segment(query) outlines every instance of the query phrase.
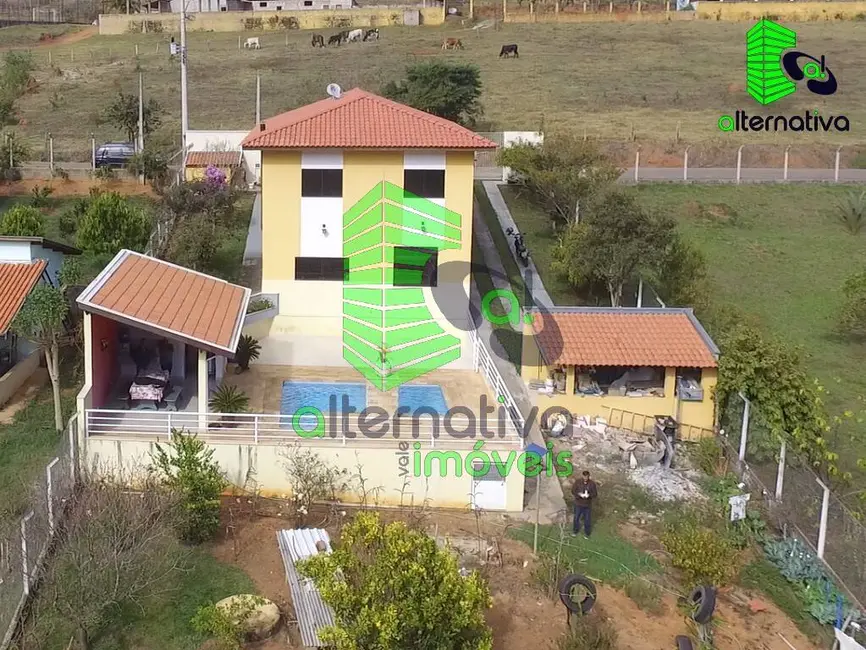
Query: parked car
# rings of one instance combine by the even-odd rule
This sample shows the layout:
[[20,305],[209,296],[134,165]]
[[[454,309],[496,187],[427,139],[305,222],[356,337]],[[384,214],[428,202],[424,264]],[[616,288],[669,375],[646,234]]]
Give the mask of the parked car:
[[132,143],[124,142],[119,143],[106,143],[98,147],[96,151],[95,162],[95,167],[112,167],[116,168],[123,167],[135,153],[135,148]]

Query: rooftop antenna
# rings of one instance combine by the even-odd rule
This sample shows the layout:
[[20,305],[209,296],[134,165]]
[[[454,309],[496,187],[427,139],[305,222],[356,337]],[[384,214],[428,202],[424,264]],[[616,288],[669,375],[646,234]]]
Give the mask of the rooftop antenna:
[[326,91],[329,96],[335,99],[339,99],[342,94],[342,90],[338,84],[331,83],[326,86]]

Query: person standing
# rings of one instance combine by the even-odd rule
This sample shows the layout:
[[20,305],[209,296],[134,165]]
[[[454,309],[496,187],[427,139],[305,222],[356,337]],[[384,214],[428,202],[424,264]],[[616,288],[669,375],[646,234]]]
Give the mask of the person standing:
[[582,475],[582,479],[575,480],[572,486],[572,494],[574,498],[574,514],[573,531],[572,535],[576,536],[579,532],[581,519],[583,520],[584,528],[584,537],[589,538],[591,531],[591,509],[593,501],[598,497],[597,484],[591,479],[589,471],[583,471]]

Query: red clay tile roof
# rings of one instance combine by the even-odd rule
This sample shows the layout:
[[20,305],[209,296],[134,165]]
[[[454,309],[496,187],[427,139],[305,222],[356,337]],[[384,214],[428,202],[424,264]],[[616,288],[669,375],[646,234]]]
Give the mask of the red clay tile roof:
[[248,289],[161,260],[123,249],[106,268],[79,296],[78,301],[84,311],[91,311],[136,326],[149,326],[164,333],[188,340],[199,347],[212,348],[233,353],[237,345],[250,294]]
[[314,148],[409,149],[492,149],[498,147],[495,143],[453,122],[355,88],[345,93],[338,99],[328,98],[273,117],[263,122],[265,131],[258,126],[243,140],[242,147],[249,149],[287,148],[292,149]]
[[717,367],[716,348],[689,310],[675,309],[574,309],[555,310],[546,314],[533,312],[532,328],[546,363],[550,365],[621,366],[651,366],[704,368]]
[[31,263],[0,263],[0,335],[5,334],[24,302],[27,296],[38,281],[47,265],[45,260],[37,260]]
[[211,151],[191,151],[187,154],[186,167],[206,167],[210,165],[217,167],[235,167],[240,166],[241,151],[225,151],[221,152]]

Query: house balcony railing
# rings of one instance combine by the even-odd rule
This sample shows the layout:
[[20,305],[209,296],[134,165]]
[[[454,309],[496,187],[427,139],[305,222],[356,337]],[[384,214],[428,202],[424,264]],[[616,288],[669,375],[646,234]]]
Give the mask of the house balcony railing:
[[[388,431],[374,435],[362,435],[357,414],[324,416],[322,434],[316,437],[298,434],[293,425],[293,416],[278,414],[234,414],[173,411],[144,411],[89,409],[86,413],[86,433],[88,437],[137,437],[166,441],[170,439],[172,431],[183,429],[213,443],[278,445],[288,443],[331,444],[341,446],[360,444],[393,448],[400,441],[427,443],[430,447],[453,448],[472,448],[480,439],[492,445],[512,445],[522,449],[524,441],[509,418],[490,418],[486,425],[487,436],[480,433],[480,422],[476,419],[475,437],[449,433],[444,417],[438,423],[438,430],[429,416],[415,418],[405,415],[387,421]],[[456,415],[446,420],[453,430],[459,432],[467,430],[470,420],[466,415]],[[377,421],[376,433],[382,428]],[[373,428],[368,421],[367,428]],[[301,428],[307,427],[301,422]]]

